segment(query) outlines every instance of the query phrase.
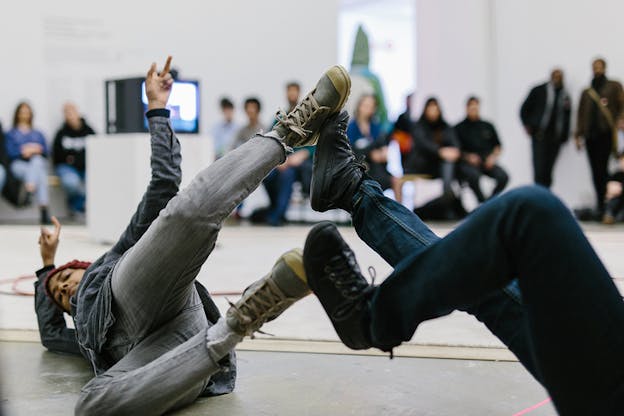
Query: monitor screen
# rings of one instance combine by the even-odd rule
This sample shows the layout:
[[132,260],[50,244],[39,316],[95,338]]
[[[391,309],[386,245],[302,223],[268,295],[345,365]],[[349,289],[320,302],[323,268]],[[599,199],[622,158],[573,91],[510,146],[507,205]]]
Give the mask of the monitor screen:
[[[176,80],[173,85],[167,108],[171,111],[170,120],[174,131],[178,133],[199,133],[199,81],[182,81]],[[143,82],[141,88],[144,110],[147,111],[147,98],[145,90],[145,82]],[[146,130],[148,127],[146,117],[144,121]]]

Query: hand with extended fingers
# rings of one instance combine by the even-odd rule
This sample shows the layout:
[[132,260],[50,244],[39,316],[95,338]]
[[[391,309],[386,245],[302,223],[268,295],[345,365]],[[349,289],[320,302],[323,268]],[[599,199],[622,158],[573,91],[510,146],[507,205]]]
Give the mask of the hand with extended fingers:
[[41,230],[39,238],[40,252],[44,267],[45,266],[50,266],[54,264],[56,251],[58,247],[61,228],[61,225],[57,218],[53,216],[51,219],[54,225],[54,230],[50,231],[45,227],[41,227]]
[[165,108],[170,95],[172,86],[174,81],[170,73],[170,68],[172,57],[168,56],[164,67],[162,71],[158,72],[156,63],[152,63],[146,77],[145,86],[148,103],[148,110],[163,108]]

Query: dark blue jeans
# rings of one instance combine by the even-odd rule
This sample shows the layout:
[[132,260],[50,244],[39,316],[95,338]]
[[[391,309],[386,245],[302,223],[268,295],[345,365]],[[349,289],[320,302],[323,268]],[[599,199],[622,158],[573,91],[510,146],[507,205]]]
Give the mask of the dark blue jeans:
[[270,206],[266,218],[267,223],[271,225],[280,225],[283,221],[289,206],[293,190],[293,185],[296,179],[296,172],[295,168],[290,167],[284,170],[273,169],[264,180],[263,183],[270,199]]
[[[360,238],[393,267],[410,256],[422,252],[430,245],[440,240],[417,215],[392,199],[386,198],[378,184],[371,180],[365,180],[354,198],[355,202],[352,217],[354,226]],[[514,353],[525,367],[537,380],[541,381],[531,350],[527,324],[526,310],[522,304],[517,282],[511,284],[504,290],[497,290],[485,295],[480,299],[470,305],[462,306],[458,308],[475,316]]]
[[[554,196],[541,187],[528,187],[512,191],[485,204],[449,235],[429,244],[432,234],[419,234],[424,246],[402,258],[396,265],[395,270],[376,290],[370,302],[370,327],[373,344],[386,348],[410,339],[420,322],[447,314],[454,309],[477,304],[517,278],[523,297],[524,319],[515,322],[524,328],[524,345],[560,413],[566,415],[623,414],[624,403],[624,303],[611,278],[567,208]],[[365,183],[356,197],[354,221],[367,199],[374,198],[374,188]],[[395,225],[404,229],[403,223],[385,220],[379,222],[377,230],[387,242],[391,237],[385,237]]]

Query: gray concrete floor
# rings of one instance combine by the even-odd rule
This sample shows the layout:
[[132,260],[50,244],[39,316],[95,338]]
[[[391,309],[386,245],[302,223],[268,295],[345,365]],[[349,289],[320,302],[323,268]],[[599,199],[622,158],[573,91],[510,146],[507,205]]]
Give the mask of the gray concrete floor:
[[[206,415],[248,416],[253,415],[315,416],[352,415],[369,416],[388,415],[457,415],[468,416],[501,415],[510,416],[547,398],[547,394],[518,363],[503,363],[463,360],[445,360],[375,357],[241,351],[238,355],[239,375],[235,392],[225,396],[199,399],[195,404],[174,413],[181,416]],[[2,402],[7,416],[58,415],[71,415],[81,386],[91,378],[91,371],[86,362],[80,358],[49,353],[36,343],[0,342],[3,381]],[[529,413],[529,416],[543,416],[556,414],[551,403]]]

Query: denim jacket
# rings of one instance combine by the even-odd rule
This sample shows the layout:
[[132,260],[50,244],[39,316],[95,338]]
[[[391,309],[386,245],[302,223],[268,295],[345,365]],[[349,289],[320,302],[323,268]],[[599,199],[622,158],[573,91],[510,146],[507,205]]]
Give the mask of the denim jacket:
[[[115,363],[108,362],[103,355],[103,348],[107,340],[107,332],[116,320],[112,312],[112,294],[111,281],[112,271],[122,255],[139,240],[169,201],[177,194],[181,180],[180,156],[180,145],[170,126],[168,110],[160,109],[147,112],[151,143],[151,161],[152,177],[147,189],[129,224],[115,245],[92,264],[86,271],[80,283],[76,294],[70,299],[71,312],[76,330],[66,327],[63,314],[46,295],[42,283],[53,266],[49,266],[37,271],[37,281],[35,285],[35,306],[42,343],[48,350],[75,354],[80,353],[90,361],[96,375],[102,374]],[[233,352],[220,362],[224,368],[223,374],[219,373],[212,376],[211,381],[202,395],[212,395],[228,393],[233,390],[236,373],[235,357]],[[219,312],[205,288],[196,281],[196,286],[209,322],[214,324],[220,316]]]

